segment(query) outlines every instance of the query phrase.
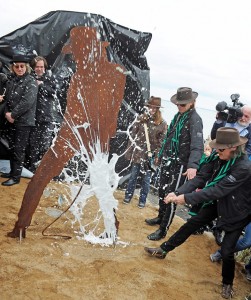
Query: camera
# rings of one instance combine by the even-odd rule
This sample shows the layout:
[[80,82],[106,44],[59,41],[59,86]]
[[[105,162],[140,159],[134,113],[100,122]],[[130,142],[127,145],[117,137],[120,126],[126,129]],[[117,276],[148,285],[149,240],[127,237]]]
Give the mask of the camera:
[[229,123],[233,123],[237,122],[238,119],[242,117],[243,114],[242,113],[241,108],[245,105],[238,101],[240,96],[239,94],[232,94],[230,97],[233,103],[233,105],[231,106],[229,105],[224,101],[219,102],[216,106],[216,110],[218,111],[217,117],[220,121],[221,120],[225,121]]

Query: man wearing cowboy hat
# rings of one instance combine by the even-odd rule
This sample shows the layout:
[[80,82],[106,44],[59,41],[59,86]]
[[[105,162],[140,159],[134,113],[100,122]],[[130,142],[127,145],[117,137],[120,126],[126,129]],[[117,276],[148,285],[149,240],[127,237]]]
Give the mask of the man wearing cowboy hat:
[[161,161],[161,170],[159,192],[159,209],[158,216],[155,218],[145,220],[148,225],[154,225],[159,224],[160,226],[158,230],[148,236],[148,239],[153,240],[159,240],[165,237],[166,233],[170,226],[175,215],[176,205],[175,203],[170,203],[166,204],[164,201],[164,197],[169,193],[176,190],[179,186],[183,184],[186,178],[191,180],[196,174],[200,160],[204,150],[203,135],[203,129],[202,120],[195,109],[195,101],[198,96],[198,93],[187,87],[182,87],[178,89],[176,94],[171,97],[171,102],[177,106],[178,112],[172,120],[158,156],[159,161]]
[[131,173],[125,195],[124,204],[129,204],[133,196],[136,186],[138,176],[140,171],[141,171],[143,175],[140,192],[138,207],[143,208],[145,207],[146,199],[150,188],[151,170],[149,167],[149,158],[157,154],[160,149],[167,130],[167,123],[163,120],[160,109],[161,105],[161,98],[152,96],[145,104],[147,108],[147,112],[137,117],[136,121],[132,124],[131,137],[129,140],[125,158],[132,163]]
[[[217,130],[216,139],[210,142],[210,146],[215,149],[202,166],[194,179],[188,181],[174,193],[170,193],[166,196],[164,201],[167,203],[185,204],[191,206],[196,204],[203,203],[202,208],[197,215],[191,218],[174,234],[165,242],[161,244],[159,248],[145,248],[145,251],[151,255],[163,259],[171,251],[186,241],[189,236],[204,225],[207,224],[218,217],[217,226],[225,232],[222,244],[222,280],[223,286],[222,293],[222,297],[228,299],[233,296],[233,284],[235,269],[234,251],[236,243],[243,229],[251,220],[251,202],[250,198],[251,190],[251,164],[245,152],[245,144],[248,138],[240,137],[238,129],[227,127],[223,127]],[[198,187],[200,190],[195,192]]]

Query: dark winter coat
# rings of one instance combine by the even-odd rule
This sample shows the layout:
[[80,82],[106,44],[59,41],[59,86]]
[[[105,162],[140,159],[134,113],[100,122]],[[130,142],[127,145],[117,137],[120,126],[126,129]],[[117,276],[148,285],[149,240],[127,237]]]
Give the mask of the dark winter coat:
[[7,80],[8,80],[6,75],[4,73],[0,73],[0,95],[3,95],[4,91],[4,89],[6,85]]
[[38,88],[37,83],[34,77],[27,73],[20,77],[13,74],[9,80],[6,85],[6,96],[7,104],[5,108],[5,112],[11,112],[11,115],[14,120],[14,126],[35,126],[35,116],[37,96]]
[[[188,116],[181,130],[179,138],[179,147],[178,152],[177,163],[184,166],[184,170],[190,168],[198,169],[199,163],[204,150],[203,131],[203,125],[201,117],[198,114],[195,109],[191,109],[188,113]],[[163,152],[160,158],[168,159],[170,152],[171,143],[174,136],[175,130],[175,124],[169,129],[170,131],[167,137]]]
[[[4,114],[5,110],[6,100],[4,96],[4,100],[1,102],[0,103],[0,129],[2,129],[2,128],[7,121]],[[3,95],[5,91],[7,80],[8,80],[6,75],[4,73],[0,73],[0,95]]]
[[[133,125],[131,135],[132,140],[133,138],[133,143],[129,139],[128,144],[128,148],[125,157],[128,160],[132,160],[133,163],[139,163],[143,161],[148,161],[148,153],[145,132],[143,122],[141,122],[142,116],[139,116],[136,121]],[[157,126],[153,121],[149,119],[146,123],[148,128],[150,147],[152,154],[157,154],[159,151],[167,130],[167,125],[165,121],[163,121]]]
[[44,82],[40,84],[39,83],[38,90],[37,102],[36,113],[36,123],[50,123],[54,121],[55,121],[56,107],[57,104],[56,99],[56,84],[54,76],[52,75],[47,71],[46,72],[42,77],[41,76],[38,80]]
[[[216,160],[204,165],[194,178],[188,181],[176,191],[180,194],[185,194],[185,202],[189,205],[193,206],[193,205],[207,201],[217,201],[218,213],[218,226],[224,230],[231,231],[241,227],[242,225],[242,221],[251,215],[251,163],[246,155],[244,155],[239,158],[237,158],[234,164],[230,168],[225,176],[213,186],[204,188],[207,182],[211,182],[215,177],[221,166],[227,162],[223,161],[218,158]],[[202,190],[194,192],[198,188]]]

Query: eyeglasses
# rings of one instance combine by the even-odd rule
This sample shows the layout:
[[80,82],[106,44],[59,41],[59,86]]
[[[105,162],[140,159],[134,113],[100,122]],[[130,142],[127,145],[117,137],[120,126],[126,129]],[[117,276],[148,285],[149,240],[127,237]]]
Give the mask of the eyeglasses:
[[185,107],[187,105],[185,104],[175,104],[178,106]]
[[17,69],[21,68],[20,69],[26,68],[25,67],[25,65],[22,65],[14,64],[14,68]]
[[219,152],[225,152],[223,151],[227,149],[218,149]]

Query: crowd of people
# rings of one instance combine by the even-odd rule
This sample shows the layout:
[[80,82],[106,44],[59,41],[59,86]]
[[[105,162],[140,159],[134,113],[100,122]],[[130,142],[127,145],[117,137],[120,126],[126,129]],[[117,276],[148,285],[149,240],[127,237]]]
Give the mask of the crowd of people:
[[[187,238],[212,221],[216,222],[216,227],[224,233],[220,249],[210,256],[212,262],[222,261],[222,297],[229,300],[233,295],[233,286],[235,267],[235,253],[244,249],[251,247],[251,143],[251,107],[246,105],[242,107],[242,116],[230,123],[217,117],[212,129],[210,142],[205,142],[203,135],[203,121],[195,109],[198,93],[187,87],[177,88],[177,93],[170,98],[171,102],[177,106],[177,112],[168,126],[161,114],[161,98],[152,96],[145,104],[145,112],[137,117],[131,126],[127,149],[125,157],[129,162],[131,169],[131,173],[125,193],[124,204],[129,204],[134,194],[140,171],[142,175],[138,207],[141,209],[145,207],[151,181],[158,169],[158,188],[159,208],[157,217],[144,220],[148,226],[160,226],[157,230],[146,237],[150,240],[156,241],[165,238],[174,218],[177,205],[185,205],[191,209],[196,206],[196,211],[179,230],[157,248],[145,247],[145,251],[152,256],[163,259],[173,250],[186,241]],[[19,183],[23,166],[34,172],[45,153],[51,145],[56,132],[60,125],[57,121],[56,115],[60,112],[59,104],[57,100],[56,82],[54,77],[48,69],[47,60],[41,56],[36,57],[30,62],[25,56],[17,55],[11,60],[10,75],[0,73],[0,138],[3,138],[2,132],[7,133],[7,139],[10,163],[10,172],[0,174],[7,180],[2,182],[2,186],[11,186]],[[251,259],[245,267],[247,280],[251,280]]]
[[0,136],[5,143],[1,143],[1,155],[7,147],[10,163],[10,172],[1,174],[2,177],[7,179],[1,184],[8,187],[19,183],[23,167],[24,166],[33,173],[35,172],[37,167],[43,156],[50,146],[57,130],[60,125],[57,115],[60,111],[59,103],[56,92],[57,88],[55,79],[51,72],[47,70],[48,66],[45,58],[40,56],[34,57],[31,61],[26,57],[22,55],[14,55],[10,67],[10,73],[6,75],[1,72],[0,77]]
[[[165,237],[171,224],[178,204],[185,205],[191,210],[196,206],[196,211],[179,230],[157,248],[145,247],[145,251],[150,255],[157,258],[164,259],[168,253],[186,241],[189,236],[215,221],[217,230],[222,233],[221,248],[215,253],[210,255],[211,262],[222,261],[222,297],[229,300],[233,295],[233,285],[235,269],[235,252],[251,247],[251,200],[250,196],[251,172],[251,154],[250,150],[251,140],[251,107],[246,105],[242,107],[242,115],[234,122],[229,123],[225,120],[221,120],[218,115],[211,132],[211,141],[205,141],[203,137],[203,123],[195,108],[195,104],[198,94],[190,88],[183,87],[178,89],[176,94],[171,97],[171,102],[177,106],[178,112],[174,115],[163,140],[163,135],[160,136],[161,146],[159,150],[154,146],[150,157],[154,157],[154,162],[160,173],[158,190],[159,200],[159,211],[157,217],[145,220],[146,224],[159,227],[156,231],[147,236],[149,240],[159,240]],[[136,152],[137,158],[138,170],[142,169],[145,178],[151,170],[148,153],[151,148],[147,147],[148,139],[143,129],[143,123],[152,122],[153,111],[146,120],[143,115],[138,117],[138,121],[132,128],[132,135],[128,145],[131,154],[126,156],[132,166],[132,173],[125,194],[124,204],[129,204],[135,188],[136,182],[134,171],[135,163],[133,156]],[[246,278],[251,281],[251,259],[245,266]],[[142,189],[148,191],[146,184],[150,185],[150,179],[142,181],[139,204],[142,200]],[[250,300],[250,295],[245,298]],[[151,103],[151,97],[147,105]],[[133,189],[130,188],[133,181]]]

